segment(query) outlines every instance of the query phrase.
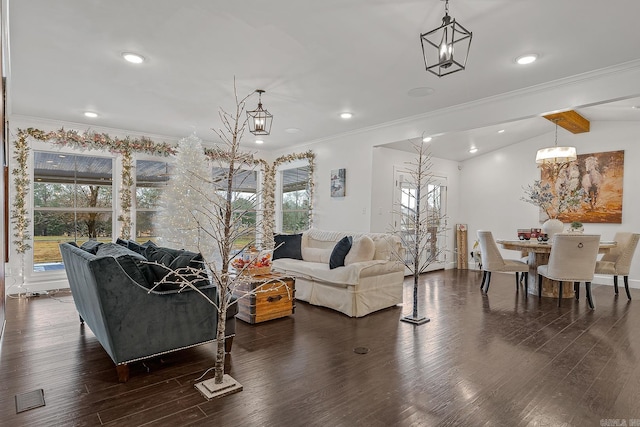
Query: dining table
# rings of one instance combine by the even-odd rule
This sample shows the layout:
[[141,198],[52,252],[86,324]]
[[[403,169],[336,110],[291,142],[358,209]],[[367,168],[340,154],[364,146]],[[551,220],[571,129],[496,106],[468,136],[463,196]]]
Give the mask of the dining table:
[[[528,293],[537,295],[538,291],[538,277],[537,270],[538,266],[548,264],[550,254],[552,247],[552,241],[524,240],[510,240],[496,239],[496,242],[501,245],[504,249],[520,251],[522,255],[526,254],[529,267],[528,289]],[[542,276],[542,297],[549,297],[558,298],[559,287],[558,282]],[[616,247],[616,241],[600,241],[599,250],[600,254],[608,253],[612,248]],[[575,296],[573,288],[573,283],[564,282],[562,298],[572,298]]]

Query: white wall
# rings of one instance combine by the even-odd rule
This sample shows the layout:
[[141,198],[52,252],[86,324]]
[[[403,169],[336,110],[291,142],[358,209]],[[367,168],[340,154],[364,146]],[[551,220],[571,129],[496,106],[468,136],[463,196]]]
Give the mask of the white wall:
[[[327,230],[369,232],[370,222],[371,190],[371,175],[372,153],[371,148],[366,142],[348,141],[333,141],[315,144],[310,147],[316,155],[314,207],[314,227]],[[346,168],[345,197],[330,197],[330,170]]]
[[[475,240],[476,231],[482,229],[491,230],[496,238],[515,239],[517,228],[540,227],[538,208],[519,199],[523,196],[523,187],[540,178],[540,173],[535,164],[535,157],[537,149],[553,145],[554,141],[553,133],[525,141],[518,144],[465,161],[462,165],[460,201],[461,215],[460,221],[468,223],[470,240]],[[625,150],[625,164],[623,190],[623,211],[622,224],[585,224],[585,233],[601,234],[603,240],[612,240],[616,231],[640,231],[640,201],[637,184],[640,180],[640,171],[637,167],[640,162],[640,122],[592,122],[590,132],[575,135],[560,129],[558,137],[558,145],[575,145],[579,154],[597,152]],[[640,287],[640,254],[636,253],[630,275],[630,284],[634,287]],[[612,278],[598,277],[595,283],[612,283]],[[505,257],[518,258],[518,253],[502,250]]]

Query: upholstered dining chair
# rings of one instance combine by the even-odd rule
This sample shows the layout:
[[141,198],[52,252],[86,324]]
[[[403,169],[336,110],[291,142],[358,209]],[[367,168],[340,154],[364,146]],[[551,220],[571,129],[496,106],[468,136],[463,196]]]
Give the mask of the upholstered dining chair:
[[573,282],[575,293],[579,292],[579,282],[585,282],[588,304],[592,310],[594,305],[591,293],[591,283],[593,279],[599,247],[600,235],[576,234],[556,234],[553,238],[548,264],[538,266],[538,296],[542,297],[542,276],[559,282],[558,306],[561,306],[563,291],[563,281]]
[[623,276],[626,294],[630,301],[631,297],[628,284],[628,277],[632,259],[640,238],[640,234],[628,232],[619,232],[615,234],[616,247],[602,257],[602,259],[596,262],[595,273],[598,274],[613,275],[615,295],[618,295],[618,276]]
[[477,234],[481,250],[481,257],[482,261],[483,275],[480,289],[488,293],[492,272],[516,272],[516,289],[518,289],[519,283],[519,273],[523,273],[525,284],[525,298],[528,292],[528,274],[529,268],[528,264],[518,260],[504,259],[501,254],[491,232],[489,231],[478,231]]

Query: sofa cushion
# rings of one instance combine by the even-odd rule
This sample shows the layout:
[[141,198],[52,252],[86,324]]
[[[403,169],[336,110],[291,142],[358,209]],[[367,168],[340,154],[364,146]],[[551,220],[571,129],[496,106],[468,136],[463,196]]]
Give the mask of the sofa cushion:
[[274,236],[275,248],[273,255],[273,259],[288,258],[303,260],[301,247],[302,235],[301,233],[299,234],[286,235],[284,234],[278,234]]
[[336,244],[332,251],[330,256],[329,265],[330,269],[334,269],[345,265],[345,258],[352,246],[352,236],[345,236]]
[[324,284],[330,284],[337,287],[358,286],[362,279],[366,277],[377,276],[392,273],[397,270],[397,266],[386,261],[376,260],[352,264],[343,268],[331,269],[327,263],[312,262],[290,259],[284,259],[274,260],[273,267],[274,270],[285,274],[307,279],[316,282]]
[[102,257],[110,256],[115,258],[118,263],[129,277],[142,286],[150,289],[153,284],[155,277],[145,257],[117,243],[106,243],[99,246],[95,256]]
[[351,248],[347,254],[344,261],[345,266],[358,262],[370,261],[374,259],[375,251],[376,249],[375,244],[369,236],[363,235],[354,239]]
[[88,240],[81,245],[80,248],[86,251],[95,255],[97,253],[98,247],[102,245],[103,243],[104,242],[99,242],[95,240]]

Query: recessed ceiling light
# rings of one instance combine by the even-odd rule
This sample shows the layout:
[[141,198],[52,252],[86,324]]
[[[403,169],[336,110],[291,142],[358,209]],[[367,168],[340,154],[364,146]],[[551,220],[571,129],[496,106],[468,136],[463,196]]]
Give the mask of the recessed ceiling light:
[[127,61],[131,63],[138,64],[144,62],[145,58],[142,56],[138,54],[130,52],[122,52],[122,57]]
[[258,139],[254,141],[256,142],[254,143],[258,144],[262,144],[265,142],[262,140]]
[[88,117],[89,118],[97,118],[98,116],[98,114],[94,112],[89,111],[85,111],[87,112],[84,112],[84,116]]
[[479,150],[475,147],[471,147],[469,150],[469,153],[475,153]]
[[424,137],[422,140],[422,142],[427,143],[431,141],[432,141],[432,137],[428,136],[430,137]]
[[288,133],[293,134],[300,132],[300,129],[296,128],[288,128],[284,130],[286,131],[284,132]]
[[408,91],[407,95],[411,97],[422,97],[427,96],[433,93],[435,89],[428,87],[418,87],[412,89]]
[[502,129],[497,132],[497,133],[501,134],[505,132],[505,129]]
[[349,119],[353,117],[353,114],[349,112],[344,112],[340,114],[340,117],[344,119]]
[[520,56],[516,58],[516,63],[523,65],[531,64],[537,60],[538,56],[537,54],[526,54]]

